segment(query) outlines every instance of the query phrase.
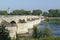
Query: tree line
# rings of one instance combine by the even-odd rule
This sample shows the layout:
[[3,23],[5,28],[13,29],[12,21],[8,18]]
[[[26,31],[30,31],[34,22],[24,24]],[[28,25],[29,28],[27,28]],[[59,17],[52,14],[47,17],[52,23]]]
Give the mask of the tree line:
[[39,15],[43,12],[40,10],[33,10],[33,12],[29,11],[30,10],[13,10],[13,11],[9,13],[5,10],[1,11],[0,9],[0,15]]
[[36,10],[31,11],[29,10],[14,10],[8,14],[9,13],[5,10],[1,11],[0,9],[0,15],[40,15],[41,14],[46,17],[60,17],[60,9],[50,9],[46,12],[47,11],[42,12],[44,11],[38,9]]
[[60,9],[52,9],[48,10],[48,12],[43,12],[43,15],[46,17],[60,17]]

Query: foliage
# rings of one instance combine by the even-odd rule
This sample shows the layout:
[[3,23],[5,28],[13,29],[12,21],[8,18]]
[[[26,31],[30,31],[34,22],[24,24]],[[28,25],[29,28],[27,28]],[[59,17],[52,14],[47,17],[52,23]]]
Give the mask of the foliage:
[[32,15],[38,15],[42,14],[42,11],[40,10],[33,10]]
[[46,18],[46,16],[49,17],[60,17],[60,9],[49,9],[48,12],[43,12],[43,14]]
[[46,25],[43,30],[40,30],[40,32],[39,35],[40,33],[40,38],[49,37],[51,36],[51,31],[47,23],[46,24]]
[[34,26],[33,31],[33,37],[35,38],[39,38],[50,37],[51,36],[51,32],[50,27],[49,29],[47,22],[46,25],[43,30],[38,31],[37,26]]
[[60,24],[60,18],[46,18],[45,21],[50,22],[54,22],[56,24]]
[[37,26],[34,26],[33,31],[33,36],[34,38],[38,38],[38,33]]
[[43,12],[43,16],[48,17],[48,12]]
[[14,10],[15,11],[11,12],[11,15],[39,15],[43,12],[40,10],[33,10],[32,14],[31,11],[23,10]]
[[13,10],[15,11],[11,12],[11,15],[30,15],[31,13],[31,11],[21,10]]
[[[9,15],[38,15],[43,14],[43,16],[48,17],[60,17],[60,9],[50,9],[46,12],[47,11],[43,12],[42,10],[38,9],[32,11],[32,13],[30,10],[26,10],[20,9],[22,10],[13,10]],[[0,10],[0,15],[8,15],[8,13],[6,10]]]
[[0,15],[8,15],[7,11],[3,10],[5,11],[0,11]]
[[50,9],[49,11],[48,9],[49,15],[47,16],[52,17],[60,17],[60,10],[58,9]]
[[43,38],[38,38],[40,39],[36,38],[37,39],[33,38],[35,39],[31,38],[21,38],[18,40],[60,40],[60,37],[47,37]]
[[47,23],[46,24],[46,25],[43,30],[43,36],[46,37],[50,37],[51,35],[51,31]]
[[5,26],[0,26],[0,40],[10,40],[9,34],[8,30],[5,29]]

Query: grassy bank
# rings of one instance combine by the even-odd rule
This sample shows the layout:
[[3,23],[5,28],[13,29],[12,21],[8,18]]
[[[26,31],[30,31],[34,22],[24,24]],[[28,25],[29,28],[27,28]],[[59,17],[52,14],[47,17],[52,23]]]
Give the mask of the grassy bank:
[[60,40],[60,37],[47,37],[43,38],[38,38],[40,39],[36,38],[37,39],[33,38],[21,38],[18,40]]
[[49,17],[45,18],[45,21],[50,22],[54,22],[56,24],[60,25],[60,17]]
[[44,19],[46,20],[44,21],[60,21],[60,17],[48,17]]

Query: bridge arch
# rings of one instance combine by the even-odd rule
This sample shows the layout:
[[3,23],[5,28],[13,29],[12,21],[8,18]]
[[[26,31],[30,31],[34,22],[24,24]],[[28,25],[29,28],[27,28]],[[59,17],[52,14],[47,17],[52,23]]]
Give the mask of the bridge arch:
[[11,21],[10,23],[12,26],[16,26],[16,22],[15,21]]
[[16,22],[14,21],[9,22],[12,24],[16,24]]

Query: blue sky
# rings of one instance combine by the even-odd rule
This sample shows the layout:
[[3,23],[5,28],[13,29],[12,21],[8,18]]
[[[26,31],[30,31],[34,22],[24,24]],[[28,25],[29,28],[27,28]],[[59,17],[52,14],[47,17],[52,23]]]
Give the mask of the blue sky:
[[44,11],[47,11],[49,9],[60,9],[60,0],[0,0],[0,10],[7,10],[8,6],[10,9],[11,10],[20,9],[31,10],[36,9],[40,9]]

